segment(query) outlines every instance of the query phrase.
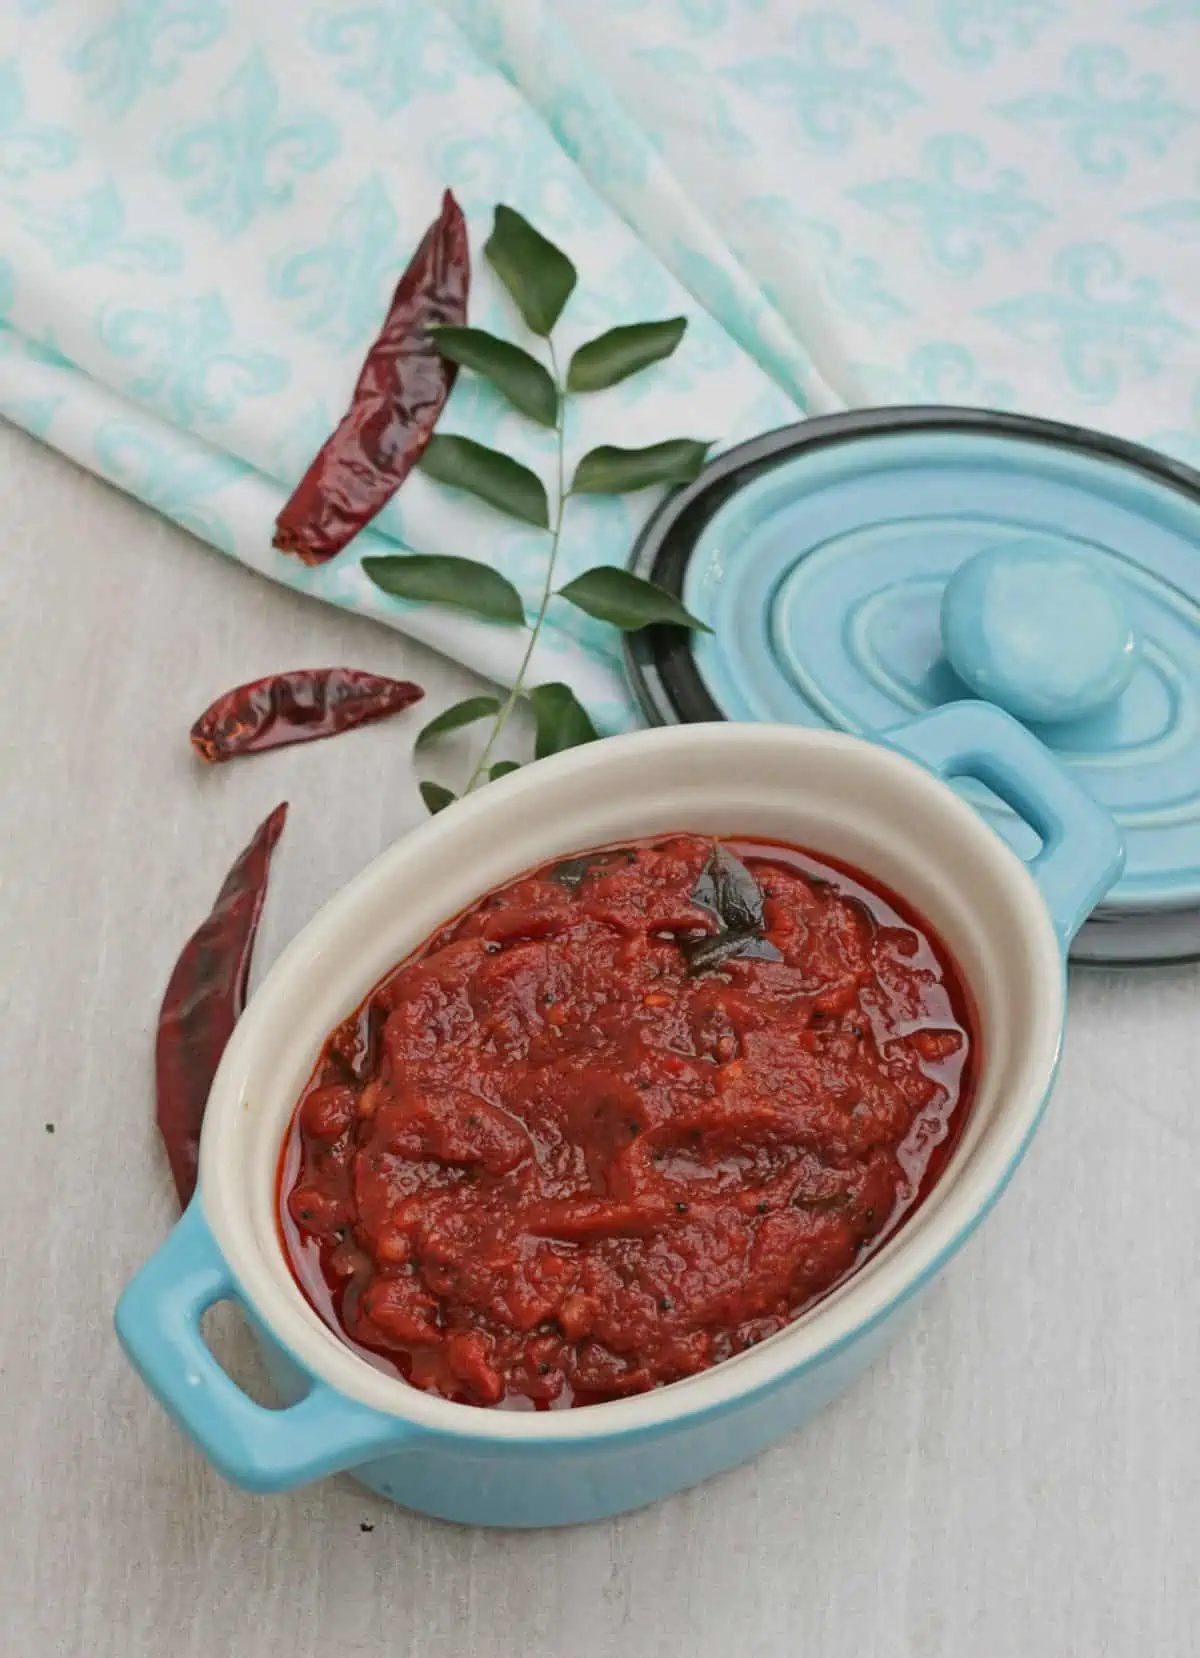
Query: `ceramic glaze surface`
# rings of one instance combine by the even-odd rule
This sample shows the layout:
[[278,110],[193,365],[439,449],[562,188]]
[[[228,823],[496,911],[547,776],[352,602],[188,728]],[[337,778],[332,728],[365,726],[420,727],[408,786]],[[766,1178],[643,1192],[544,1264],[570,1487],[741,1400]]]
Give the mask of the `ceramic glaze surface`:
[[1109,704],[1126,689],[1140,664],[1142,647],[1120,584],[1096,562],[1056,551],[1037,539],[987,549],[962,563],[946,585],[941,606],[941,634],[946,660],[972,692],[1028,722],[1061,722],[1084,718]]
[[[1111,812],[1127,839],[1127,870],[1105,904],[1114,911],[1200,904],[1200,501],[1143,472],[1087,453],[1005,436],[920,430],[869,435],[799,451],[742,485],[709,519],[695,542],[682,585],[686,604],[715,630],[693,640],[694,662],[713,701],[730,720],[784,721],[876,737],[906,718],[986,688],[1026,720],[1088,793]],[[1019,853],[1033,846],[1020,819],[973,781],[960,789]],[[950,634],[974,684],[968,687],[946,658],[942,606],[954,581]],[[1030,567],[1035,543],[1043,577]],[[1027,611],[1040,589],[1040,614]]]
[[[1038,1123],[1058,1066],[1064,1002],[1064,956],[1071,937],[1119,870],[1123,852],[1113,824],[1018,723],[984,703],[942,709],[893,733],[886,746],[792,727],[697,726],[647,732],[558,756],[465,800],[400,841],[337,897],[288,948],[244,1013],[223,1058],[206,1113],[198,1194],[181,1223],[123,1294],[116,1317],[121,1343],[160,1402],[225,1475],[252,1490],[283,1490],[346,1469],[393,1500],[471,1524],[564,1524],[633,1508],[744,1460],[818,1411],[875,1357],[907,1308],[974,1230],[1010,1179]],[[984,1057],[971,1115],[948,1166],[906,1227],[826,1299],[769,1340],[706,1372],[644,1394],[568,1412],[480,1411],[439,1398],[385,1375],[354,1354],[318,1317],[295,1284],[278,1234],[276,1177],[280,1141],[326,1031],[357,1006],[390,965],[483,891],[558,855],[684,827],[709,835],[750,834],[838,854],[904,897],[944,940],[974,998]],[[227,1298],[242,1303],[290,1404],[267,1411],[241,1391],[211,1356],[199,1329],[205,1308]],[[966,772],[1001,788],[1039,835],[1041,852],[1025,867],[943,781]]]

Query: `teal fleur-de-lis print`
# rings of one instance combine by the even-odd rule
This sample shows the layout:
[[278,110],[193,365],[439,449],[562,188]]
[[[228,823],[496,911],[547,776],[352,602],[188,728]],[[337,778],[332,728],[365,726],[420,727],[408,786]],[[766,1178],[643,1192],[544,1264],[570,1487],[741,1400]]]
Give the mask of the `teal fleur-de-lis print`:
[[1200,196],[1165,201],[1132,213],[1128,217],[1157,233],[1177,241],[1200,241]]
[[173,84],[179,77],[183,56],[205,50],[219,40],[228,26],[228,0],[119,0],[108,19],[65,57],[66,66],[82,79],[86,97],[114,118],[124,115],[144,93]]
[[18,8],[23,16],[28,17],[39,16],[52,9],[56,3],[56,0],[18,0]]
[[[442,0],[441,9],[449,14],[457,26],[472,43],[477,53],[487,62],[499,64],[504,52],[505,20],[494,0]],[[609,0],[609,11],[639,9],[644,0]]]
[[1157,236],[1180,242],[1200,242],[1200,166],[1195,170],[1192,194],[1157,201],[1128,212],[1123,216],[1129,221],[1143,227]]
[[284,113],[278,84],[262,49],[257,47],[216,96],[213,116],[174,133],[162,146],[159,159],[166,175],[181,184],[184,206],[230,238],[247,228],[263,210],[284,208],[294,197],[296,175],[315,171],[328,164],[339,148],[338,127],[323,114],[290,108]]
[[314,49],[339,63],[338,84],[367,101],[378,116],[390,116],[408,105],[419,93],[444,94],[455,87],[463,55],[437,8],[425,0],[377,0],[377,4],[328,6],[313,21],[309,35]]
[[217,424],[229,419],[243,399],[278,392],[289,382],[290,370],[285,359],[243,344],[236,337],[225,301],[212,292],[159,309],[114,306],[102,311],[97,327],[98,340],[117,358],[130,364],[123,386],[128,395],[149,402],[178,425]]
[[376,331],[383,317],[389,286],[393,286],[404,263],[397,216],[380,176],[374,175],[336,212],[325,239],[286,256],[271,272],[271,291],[283,301],[305,305],[298,318],[305,331],[347,351],[361,345]]
[[[744,16],[764,12],[770,0],[674,0],[679,21],[693,35],[713,32]],[[645,0],[637,0],[629,9],[640,9]]]
[[1054,214],[1026,194],[1023,174],[1012,168],[990,169],[988,150],[982,141],[968,134],[945,134],[929,140],[921,152],[921,176],[895,176],[848,191],[851,198],[894,224],[920,229],[928,252],[939,267],[957,276],[973,276],[982,266],[989,246],[1019,250]]
[[183,268],[183,254],[178,244],[168,237],[150,233],[131,233],[127,228],[125,203],[115,184],[110,180],[54,208],[36,204],[26,209],[24,222],[27,231],[46,246],[61,269],[97,265],[123,271],[168,274]]
[[19,399],[8,411],[10,418],[21,428],[40,441],[47,441],[52,423],[66,401],[65,395],[47,395]]
[[914,351],[908,362],[914,396],[919,401],[934,403],[961,403],[969,401],[988,408],[1005,409],[1017,408],[1019,400],[1015,388],[1007,380],[990,377],[982,371],[971,351],[961,345],[945,342],[932,342]]
[[811,367],[807,354],[762,292],[754,289],[732,260],[720,263],[677,239],[671,250],[670,265],[679,278],[733,340],[739,343],[800,409],[806,408],[805,379]]
[[29,115],[24,84],[17,61],[14,57],[0,63],[0,182],[22,183],[39,172],[60,170],[70,165],[78,155],[78,138],[66,128],[37,120]]
[[[16,280],[12,264],[0,256],[0,360],[21,360],[55,368],[68,368],[67,362],[52,344],[35,342],[17,331],[6,319],[10,317],[16,294]],[[0,377],[0,405],[7,417],[38,438],[45,438],[52,422],[64,402],[62,394],[15,398],[3,396],[5,381]]]
[[1155,447],[1187,465],[1200,468],[1200,382],[1196,383],[1192,398],[1190,426],[1182,428],[1170,428],[1153,433],[1148,440]]
[[781,240],[795,245],[805,266],[810,264],[818,273],[824,295],[837,310],[875,332],[910,313],[905,300],[884,286],[877,260],[846,249],[842,231],[832,222],[797,215],[790,201],[776,196],[754,199],[746,206],[760,221],[771,226]]
[[923,99],[898,71],[893,51],[887,46],[861,46],[858,24],[841,13],[814,13],[801,18],[795,28],[792,51],[745,61],[722,72],[743,91],[767,104],[789,110],[807,141],[820,150],[839,151],[851,146],[863,126],[890,132],[904,114],[918,106]]
[[22,336],[21,353],[28,361],[52,368],[73,368],[71,361],[59,348],[55,342],[53,332],[47,328],[41,341]]
[[1200,170],[1196,175],[1196,193],[1190,196],[1161,201],[1129,213],[1125,217],[1160,236],[1182,242],[1200,242]]
[[[650,141],[617,98],[585,62],[569,30],[547,11],[540,20],[537,42],[537,91],[530,95],[529,103],[551,130],[563,151],[601,189],[637,186],[643,182],[655,157]],[[512,135],[513,148],[532,154],[532,165],[549,180],[552,170],[547,163],[544,139],[532,110],[526,110],[526,117]],[[502,30],[500,44],[486,53],[490,65],[515,84],[521,85],[521,54],[510,51]],[[462,0],[445,0],[482,51],[487,45],[480,31],[482,14],[478,4],[464,4]],[[575,179],[570,191],[577,199],[583,195]],[[528,181],[531,162],[526,158],[521,171]],[[501,185],[501,199],[512,200],[505,185]],[[553,168],[556,183],[565,177]]]
[[1158,374],[1171,352],[1193,333],[1187,322],[1166,309],[1159,281],[1149,277],[1127,278],[1120,254],[1107,244],[1083,244],[1064,249],[1054,265],[1055,289],[1022,295],[985,308],[981,314],[1014,337],[1041,349],[1055,351],[1071,386],[1083,398],[1096,403],[1112,401],[1129,375],[1145,378]]
[[724,89],[715,83],[710,68],[697,53],[682,47],[660,46],[641,49],[635,54],[638,59],[687,98],[690,116],[689,133],[700,133],[718,153],[731,159],[755,154],[756,146],[734,120]]
[[1001,48],[1026,48],[1033,45],[1044,27],[1066,14],[1065,0],[938,0],[937,13],[944,39],[956,58],[967,68],[982,68],[992,63]]
[[557,80],[554,89],[539,101],[538,107],[564,151],[601,189],[643,184],[655,157],[647,137],[600,81],[584,84],[570,66]]
[[56,346],[52,332],[47,330],[42,340],[35,340],[19,332],[12,321],[11,315],[16,299],[17,286],[15,268],[9,260],[0,256],[0,356],[16,357],[45,366],[58,368],[70,366],[69,361]]
[[[599,332],[611,326],[615,319],[636,316],[666,316],[679,307],[679,296],[663,266],[656,260],[648,257],[644,248],[638,244],[613,264],[604,269],[602,279],[596,283],[581,284],[571,299],[570,319],[577,327]],[[630,388],[641,379],[652,383],[679,361],[680,351],[656,369],[654,375],[635,377],[624,383]],[[689,327],[684,355],[691,350],[693,328]]]
[[1153,29],[1168,29],[1179,23],[1200,23],[1200,0],[1158,0],[1158,2],[1137,13],[1136,20],[1144,26]]
[[536,130],[538,123],[532,112],[523,107],[502,120],[486,134],[450,138],[433,147],[428,161],[433,176],[453,180],[455,193],[468,219],[490,215],[496,201],[507,201],[554,238],[561,238],[597,227],[606,212],[596,192],[580,189],[576,169],[564,155],[547,166],[545,151]]
[[[51,424],[65,401],[64,394],[15,396],[8,377],[0,376],[0,413],[39,439],[45,439]],[[44,351],[2,320],[6,302],[3,289],[4,275],[0,268],[0,362],[18,360],[50,364],[56,367],[68,366],[56,353]]]
[[961,344],[935,340],[916,349],[901,369],[891,365],[854,364],[854,372],[868,395],[892,403],[929,404],[964,404],[997,409],[1016,408],[1018,401],[1014,386],[1002,379],[993,379],[982,373],[972,352]]
[[1034,93],[998,106],[1000,113],[1020,124],[1063,136],[1080,166],[1094,176],[1108,180],[1124,179],[1133,153],[1157,159],[1164,156],[1181,134],[1200,119],[1200,112],[1177,101],[1169,92],[1164,77],[1157,72],[1135,73],[1125,52],[1116,46],[1092,44],[1075,48],[1065,60],[1063,90]]
[[115,421],[99,427],[93,438],[93,450],[101,474],[162,514],[214,546],[232,553],[235,539],[225,516],[214,506],[211,497],[246,476],[251,470],[247,463],[191,439],[186,441],[160,440],[133,424]]

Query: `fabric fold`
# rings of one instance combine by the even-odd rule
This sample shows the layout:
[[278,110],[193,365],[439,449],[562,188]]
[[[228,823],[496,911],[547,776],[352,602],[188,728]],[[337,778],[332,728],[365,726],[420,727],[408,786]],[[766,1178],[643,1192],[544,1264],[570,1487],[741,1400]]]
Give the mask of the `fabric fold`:
[[[633,446],[685,434],[727,445],[810,413],[875,402],[951,402],[1012,408],[1107,429],[1200,463],[1200,107],[1187,72],[1200,46],[1196,4],[1063,6],[1054,0],[884,0],[851,9],[745,0],[309,0],[21,0],[12,0],[0,25],[0,413],[266,576],[407,630],[501,681],[514,674],[522,642],[503,630],[386,598],[361,573],[362,554],[403,548],[486,558],[536,599],[545,539],[415,474],[369,532],[324,570],[310,571],[270,547],[273,516],[342,411],[395,281],[449,185],[467,213],[479,273],[471,308],[475,323],[521,340],[520,320],[479,256],[496,202],[510,202],[573,257],[582,280],[562,323],[562,353],[614,324],[686,314],[684,347],[650,374],[571,405],[571,457],[602,441]],[[606,731],[636,721],[614,633],[560,603],[553,606],[536,672],[572,682]],[[550,442],[473,375],[462,375],[440,427],[501,448],[547,474]],[[656,496],[572,501],[561,566],[566,578],[598,562],[622,563]]]
[[[123,0],[103,14],[77,0],[6,22],[0,86],[0,411],[229,554],[278,581],[400,627],[502,682],[514,674],[524,643],[514,632],[385,597],[361,572],[362,556],[403,549],[481,557],[503,571],[536,604],[545,565],[545,537],[415,473],[370,530],[327,566],[312,571],[270,547],[273,516],[342,411],[394,284],[449,185],[467,213],[476,260],[471,320],[537,349],[481,256],[496,202],[509,202],[567,251],[580,269],[580,286],[561,323],[560,356],[613,325],[685,313],[690,327],[678,353],[645,376],[570,404],[567,432],[570,459],[605,441],[630,447],[685,435],[727,444],[797,417],[797,407],[662,266],[592,186],[534,108],[443,9],[410,0],[363,6],[317,3],[290,8],[285,31],[270,0],[230,7],[221,0]],[[603,730],[635,721],[614,631],[558,602],[539,648],[536,676],[572,682]],[[501,448],[548,477],[553,443],[475,376],[462,374],[439,429]],[[559,566],[564,580],[599,562],[622,563],[655,495],[572,500]]]

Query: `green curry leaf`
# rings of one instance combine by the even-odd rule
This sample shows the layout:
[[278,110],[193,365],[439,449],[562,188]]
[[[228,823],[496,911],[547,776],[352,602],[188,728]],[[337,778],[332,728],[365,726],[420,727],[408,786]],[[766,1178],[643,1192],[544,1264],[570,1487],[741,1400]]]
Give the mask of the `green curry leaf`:
[[586,711],[566,684],[556,682],[530,689],[528,695],[533,708],[536,723],[535,758],[539,760],[564,750],[597,740],[599,735]]
[[462,610],[482,619],[512,625],[525,623],[524,608],[519,594],[511,582],[490,567],[473,560],[447,556],[406,554],[391,556],[373,556],[362,559],[362,568],[374,584],[391,596],[411,601],[436,603]]
[[594,449],[579,462],[571,488],[572,494],[621,494],[663,484],[681,484],[693,480],[703,468],[710,443],[691,439],[674,439],[640,449],[627,449],[605,446]]
[[599,566],[579,576],[558,591],[558,595],[593,617],[627,632],[636,631],[651,625],[675,625],[694,630],[709,632],[707,625],[692,615],[677,598],[653,583],[616,566]]
[[443,358],[482,375],[500,390],[513,407],[546,427],[555,427],[558,418],[559,394],[551,376],[544,366],[526,351],[483,330],[470,327],[448,325],[433,329],[435,345]]
[[549,527],[549,511],[546,491],[540,479],[529,469],[499,451],[464,437],[435,435],[428,443],[419,465],[427,475],[446,486],[467,491],[510,516],[543,529]]
[[578,276],[572,262],[515,210],[503,204],[495,208],[494,228],[485,248],[486,256],[516,304],[531,332],[544,337],[549,337],[576,285]]
[[607,389],[671,355],[677,348],[687,328],[687,318],[679,317],[668,320],[616,327],[579,348],[570,362],[567,379],[567,391],[588,393]]

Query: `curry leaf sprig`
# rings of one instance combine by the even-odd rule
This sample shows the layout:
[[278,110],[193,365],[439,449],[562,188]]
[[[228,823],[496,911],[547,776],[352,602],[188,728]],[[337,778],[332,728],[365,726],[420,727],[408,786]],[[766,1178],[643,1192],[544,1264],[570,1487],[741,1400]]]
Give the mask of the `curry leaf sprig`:
[[[531,333],[545,343],[548,367],[521,346],[471,326],[444,326],[435,331],[437,349],[445,359],[488,380],[522,416],[556,433],[554,476],[550,490],[535,472],[510,456],[465,437],[434,434],[419,465],[427,476],[445,486],[467,492],[495,509],[547,533],[548,548],[542,597],[531,622],[516,586],[489,565],[467,558],[408,555],[364,558],[363,570],[384,592],[402,599],[448,605],[487,621],[525,629],[529,640],[508,696],[473,696],[441,712],[418,735],[416,750],[424,752],[450,733],[490,718],[492,725],[463,793],[519,768],[515,761],[492,761],[499,740],[521,698],[528,700],[535,722],[535,760],[596,739],[599,734],[569,686],[559,683],[527,686],[530,664],[551,604],[559,600],[625,632],[661,624],[704,629],[673,594],[616,566],[597,566],[556,588],[555,581],[568,503],[576,496],[617,494],[693,480],[704,465],[710,444],[685,437],[634,450],[602,445],[581,457],[567,485],[564,407],[569,396],[605,390],[671,356],[688,326],[683,317],[616,327],[577,349],[562,376],[553,333],[578,280],[573,262],[514,210],[501,204],[485,252]],[[420,786],[429,811],[437,812],[457,798],[451,790],[428,780]]]

